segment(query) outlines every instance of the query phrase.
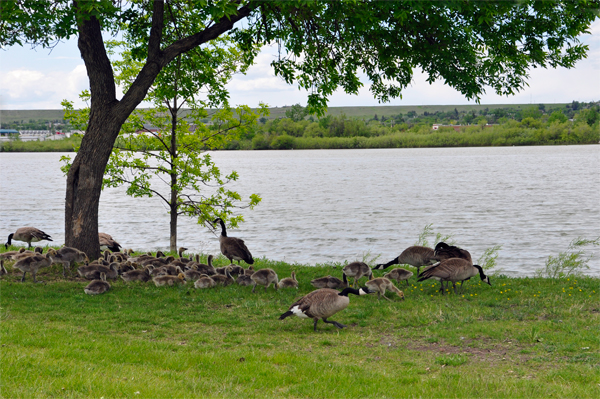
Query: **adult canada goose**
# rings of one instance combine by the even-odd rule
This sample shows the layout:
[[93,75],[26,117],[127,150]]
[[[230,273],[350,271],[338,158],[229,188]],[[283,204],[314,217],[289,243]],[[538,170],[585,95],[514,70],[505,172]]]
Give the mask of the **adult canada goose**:
[[296,276],[295,272],[291,271],[291,277],[284,278],[277,283],[277,285],[279,289],[284,288],[294,288],[298,289],[299,285],[297,279],[296,281]]
[[12,240],[26,242],[28,243],[28,248],[31,248],[31,242],[37,242],[42,240],[53,241],[49,235],[42,231],[36,228],[32,227],[22,227],[17,229],[14,233],[12,233],[8,236],[8,240],[5,244],[5,249],[10,245]]
[[353,287],[356,286],[360,278],[367,276],[370,280],[373,275],[370,267],[366,263],[362,262],[353,262],[343,267],[342,271],[345,275],[349,277],[354,277]]
[[4,266],[4,259],[0,259],[0,276],[6,275],[8,273],[5,267]]
[[153,268],[151,265],[146,268],[142,269],[137,269],[128,271],[121,274],[121,278],[126,282],[137,281],[146,282],[152,279],[150,272]]
[[348,287],[348,283],[347,276],[343,273],[343,280],[336,277],[328,276],[323,277],[311,280],[311,284],[316,288],[333,288],[331,289],[343,288],[341,289]]
[[214,287],[216,284],[214,280],[209,276],[205,274],[203,274],[194,284],[195,288],[199,289],[210,288]]
[[439,242],[435,247],[434,256],[433,260],[442,261],[448,259],[455,258],[459,258],[464,259],[472,263],[471,255],[468,251],[455,246],[451,246],[443,242]]
[[254,261],[250,252],[246,246],[243,240],[235,237],[228,237],[227,234],[225,225],[222,219],[218,218],[213,221],[213,224],[220,223],[221,229],[221,234],[219,238],[220,245],[220,249],[223,255],[228,258],[231,264],[235,259],[238,263],[242,260],[249,264],[253,264]]
[[104,273],[100,273],[100,278],[92,281],[84,288],[84,292],[89,295],[98,295],[104,293],[110,289],[110,284],[106,280],[106,276]]
[[426,270],[419,275],[418,282],[429,279],[433,279],[441,282],[442,286],[442,294],[444,294],[443,282],[452,282],[454,289],[456,295],[457,293],[456,286],[456,282],[466,280],[478,274],[480,275],[481,280],[491,285],[490,279],[484,273],[480,265],[473,265],[469,260],[458,258],[452,258],[440,262],[440,263]]
[[38,246],[36,246],[34,250],[35,251],[26,250],[22,247],[17,253],[12,255],[11,258],[16,261],[32,255],[39,255],[43,254],[43,248]]
[[71,268],[72,263],[77,262],[89,261],[88,256],[83,252],[75,248],[69,247],[61,247],[57,252],[57,254],[54,260],[55,263],[61,263],[63,267],[63,277],[66,277],[65,271],[68,269],[71,274]]
[[370,290],[378,293],[378,300],[382,296],[387,300],[391,301],[391,299],[385,296],[386,290],[394,292],[404,301],[404,293],[396,287],[394,285],[390,280],[384,277],[380,277],[367,281],[365,284]]
[[216,274],[212,276],[211,277],[216,284],[219,285],[227,286],[235,283],[235,281],[230,273],[230,267],[228,267],[225,271],[225,275],[217,274]]
[[177,276],[166,275],[155,277],[152,279],[157,287],[162,286],[169,285],[167,286],[172,286],[176,284],[186,284],[185,276],[182,272]]
[[317,323],[320,318],[323,322],[333,324],[340,329],[346,326],[335,321],[327,320],[327,318],[344,309],[348,306],[349,302],[348,294],[361,295],[365,295],[371,293],[369,287],[356,289],[350,288],[345,288],[342,292],[332,289],[324,288],[313,291],[301,298],[290,306],[289,310],[282,314],[278,319],[282,320],[291,315],[295,315],[301,318],[312,318],[314,321],[314,331],[316,331]]
[[261,285],[265,287],[265,292],[272,282],[276,291],[278,288],[278,277],[276,272],[273,269],[267,268],[266,269],[262,269],[255,272],[250,276],[253,282],[253,288],[252,292],[255,292],[256,285]]
[[103,233],[98,233],[100,248],[104,250],[107,249],[111,250],[113,252],[120,252],[121,245],[112,238],[109,234]]
[[384,264],[378,264],[372,269],[377,270],[383,270],[394,264],[408,264],[417,268],[417,276],[420,272],[420,267],[435,263],[434,255],[434,251],[432,248],[421,246],[411,246],[404,250],[400,255],[389,262]]
[[53,258],[56,254],[56,251],[53,249],[51,247],[45,255],[35,255],[27,257],[16,262],[13,267],[18,269],[22,271],[23,275],[20,282],[24,282],[26,272],[30,272],[33,277],[34,283],[37,283],[36,277],[37,271],[41,268],[50,266],[53,262]]
[[413,276],[413,272],[407,270],[402,268],[398,268],[394,269],[388,273],[384,274],[383,277],[396,280],[399,284],[402,280],[406,281],[406,285],[409,286],[408,279]]

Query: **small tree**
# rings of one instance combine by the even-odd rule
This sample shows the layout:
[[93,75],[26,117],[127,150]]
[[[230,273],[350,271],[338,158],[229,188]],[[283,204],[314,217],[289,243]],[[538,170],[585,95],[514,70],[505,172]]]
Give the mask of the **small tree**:
[[286,117],[293,120],[294,122],[298,122],[304,119],[308,114],[308,110],[304,107],[299,104],[294,104],[296,105],[291,106],[291,108],[285,112]]

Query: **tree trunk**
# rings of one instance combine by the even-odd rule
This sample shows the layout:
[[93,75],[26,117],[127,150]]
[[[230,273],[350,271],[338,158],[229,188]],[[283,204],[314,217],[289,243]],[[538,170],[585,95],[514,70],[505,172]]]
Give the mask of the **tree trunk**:
[[171,129],[170,155],[171,163],[171,171],[170,175],[171,179],[170,188],[171,186],[170,211],[170,251],[177,251],[177,228],[178,206],[178,192],[177,188],[178,172],[175,164],[177,156],[177,138],[176,134],[178,121],[177,118],[177,82],[175,85],[175,95],[173,101],[173,106],[171,109],[171,120],[172,124]]

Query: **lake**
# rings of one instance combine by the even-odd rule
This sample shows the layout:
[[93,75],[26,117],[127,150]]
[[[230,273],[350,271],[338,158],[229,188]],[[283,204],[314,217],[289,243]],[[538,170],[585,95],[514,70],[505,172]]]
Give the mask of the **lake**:
[[[581,146],[504,147],[408,149],[256,151],[221,151],[212,153],[213,159],[223,172],[237,171],[241,178],[228,186],[246,197],[254,192],[264,199],[254,210],[241,210],[246,221],[228,234],[244,239],[253,256],[311,265],[319,263],[372,259],[379,255],[377,263],[391,260],[407,247],[415,244],[425,225],[432,224],[433,231],[452,236],[455,244],[470,251],[475,262],[486,248],[501,244],[496,270],[511,276],[531,276],[544,265],[547,257],[566,250],[571,240],[577,237],[594,238],[600,236],[600,147],[596,145]],[[64,243],[64,214],[65,178],[60,169],[60,153],[1,153],[0,234],[6,237],[18,227],[34,225],[52,236],[56,244]],[[124,188],[108,189],[102,194],[99,212],[100,231],[108,233],[125,247],[140,250],[169,249],[169,214],[159,198],[133,198],[126,195]],[[178,243],[193,252],[219,254],[218,234],[188,218],[180,217]],[[593,258],[587,274],[600,276],[600,260]]]

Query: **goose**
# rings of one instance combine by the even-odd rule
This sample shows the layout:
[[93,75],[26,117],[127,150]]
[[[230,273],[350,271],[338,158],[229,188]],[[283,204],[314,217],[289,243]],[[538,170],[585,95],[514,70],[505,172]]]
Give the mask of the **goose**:
[[185,276],[182,272],[178,276],[164,275],[155,277],[152,279],[157,287],[168,285],[168,286],[172,286],[176,284],[186,284]]
[[18,260],[34,255],[39,255],[43,254],[43,248],[38,246],[34,247],[34,251],[26,250],[22,247],[17,253],[12,255],[11,258],[14,260]]
[[237,284],[241,286],[249,286],[253,284],[253,279],[252,281],[251,275],[247,274],[242,274],[238,276],[236,280]]
[[383,275],[383,277],[396,280],[399,284],[402,280],[406,281],[406,285],[409,286],[408,279],[413,276],[413,272],[407,270],[402,268],[397,268]]
[[10,245],[12,240],[26,242],[28,243],[28,248],[31,248],[31,242],[36,242],[44,240],[53,241],[49,235],[42,231],[36,228],[32,227],[22,227],[17,229],[14,233],[9,234],[7,243],[5,243],[5,249]]
[[152,277],[151,278],[150,272],[153,268],[151,265],[146,268],[142,269],[137,269],[128,271],[121,274],[121,278],[126,282],[138,281],[145,282],[149,281]]
[[255,266],[251,265],[246,269],[244,269],[244,275],[246,275],[251,276],[255,271],[254,267]]
[[88,269],[82,273],[78,268],[78,273],[83,277],[89,280],[99,279],[101,273],[105,274],[106,278],[111,279],[117,279],[119,275],[118,270],[118,263],[111,263],[110,266],[104,266],[100,265],[94,266],[90,269]]
[[349,294],[360,295],[370,294],[371,290],[367,287],[358,289],[346,288],[340,292],[336,290],[327,288],[322,288],[311,292],[292,304],[289,309],[278,318],[282,320],[291,315],[295,315],[301,318],[312,318],[314,321],[314,331],[317,332],[317,323],[320,318],[323,322],[333,324],[340,329],[346,326],[335,321],[327,320],[327,318],[346,308],[349,303]]
[[124,261],[126,262],[121,263],[118,269],[118,274],[121,275],[129,271],[137,270],[136,266],[129,261]]
[[254,261],[250,252],[246,246],[243,240],[235,237],[228,237],[227,234],[225,224],[221,218],[218,218],[213,221],[213,224],[220,223],[221,229],[221,234],[219,238],[220,245],[220,249],[223,255],[228,258],[231,264],[235,259],[238,263],[242,260],[250,265],[254,263]]
[[342,272],[348,277],[354,277],[353,287],[356,286],[360,278],[367,276],[370,280],[373,275],[370,267],[366,263],[362,262],[353,262],[343,267]]
[[4,266],[4,259],[0,259],[0,276],[6,275],[8,273],[5,267]]
[[99,232],[98,234],[100,247],[102,249],[108,249],[112,251],[113,252],[120,252],[121,245],[117,242],[108,234]]
[[394,285],[390,280],[384,277],[380,277],[367,281],[365,284],[370,290],[378,293],[378,300],[382,296],[387,300],[391,301],[391,299],[385,296],[386,290],[394,292],[404,301],[404,293],[396,287]]
[[212,276],[217,274],[215,269],[212,263],[213,257],[213,255],[208,255],[207,264],[203,264],[198,262],[199,258],[198,254],[197,256],[198,258],[194,265],[196,266],[196,270],[204,274],[207,274],[208,276]]
[[459,258],[467,260],[472,263],[472,259],[470,254],[468,251],[455,246],[451,246],[443,242],[439,242],[435,248],[434,260],[441,261],[452,258]]
[[231,275],[230,272],[230,268],[225,269],[225,275],[217,274],[211,277],[216,284],[226,286],[233,284],[235,281]]
[[1,254],[0,255],[0,259],[13,259],[13,256],[27,252],[31,252],[32,251],[28,251],[24,248],[20,248],[19,250],[15,251],[8,251]]
[[383,270],[394,264],[408,264],[417,268],[417,276],[420,272],[420,267],[435,263],[434,255],[435,253],[433,249],[425,246],[412,246],[405,249],[399,256],[384,264],[379,264],[374,267],[373,270]]
[[105,273],[100,273],[100,278],[92,281],[84,288],[84,292],[89,295],[98,295],[104,293],[110,289],[110,284],[106,281],[106,277]]
[[184,272],[186,279],[187,280],[192,281],[196,281],[201,277],[206,274],[199,271],[195,269],[189,269]]
[[[25,276],[27,272],[31,273],[33,277],[34,283],[38,283],[36,279],[36,274],[40,268],[46,267],[50,266],[53,262],[53,258],[56,254],[56,251],[53,249],[51,247],[45,255],[35,255],[27,257],[16,262],[13,267],[18,269],[22,271],[23,275],[20,282],[24,282]],[[41,283],[44,281],[38,281]]]
[[299,285],[297,279],[296,281],[296,276],[295,272],[291,271],[291,277],[284,278],[280,281],[277,283],[278,289],[285,288],[294,288],[298,289]]
[[330,288],[334,289],[341,288],[348,288],[348,283],[347,276],[343,273],[343,281],[338,278],[330,276],[331,275],[311,280],[311,284],[316,288]]
[[203,274],[194,284],[195,288],[199,289],[210,288],[214,287],[216,284],[214,280],[209,276],[205,274]]
[[83,252],[75,248],[69,247],[61,247],[57,252],[57,254],[54,260],[55,263],[61,263],[63,267],[63,277],[66,277],[65,271],[68,269],[71,275],[71,270],[70,268],[72,263],[77,262],[89,261],[88,256]]
[[266,269],[262,269],[255,272],[250,276],[253,282],[253,288],[252,292],[255,292],[256,285],[261,285],[265,287],[265,292],[272,282],[276,291],[278,288],[278,277],[276,272],[273,269],[267,268]]
[[442,294],[444,294],[443,283],[446,281],[452,282],[454,288],[455,294],[458,294],[456,288],[456,282],[466,280],[479,274],[482,281],[492,286],[489,277],[485,275],[480,265],[473,265],[469,260],[458,258],[453,258],[442,261],[436,265],[431,267],[420,274],[418,281],[423,281],[428,279],[432,279],[440,281],[442,285]]

